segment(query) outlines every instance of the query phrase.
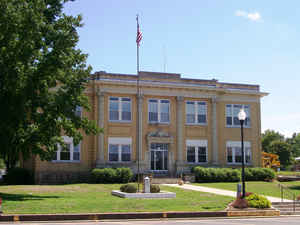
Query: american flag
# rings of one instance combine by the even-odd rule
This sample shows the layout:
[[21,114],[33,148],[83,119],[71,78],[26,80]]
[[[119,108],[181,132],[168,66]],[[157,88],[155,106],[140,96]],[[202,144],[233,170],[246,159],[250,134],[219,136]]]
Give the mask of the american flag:
[[141,39],[142,41],[142,32],[140,30],[139,25],[138,16],[136,17],[137,23],[137,31],[136,42],[139,47],[140,44]]

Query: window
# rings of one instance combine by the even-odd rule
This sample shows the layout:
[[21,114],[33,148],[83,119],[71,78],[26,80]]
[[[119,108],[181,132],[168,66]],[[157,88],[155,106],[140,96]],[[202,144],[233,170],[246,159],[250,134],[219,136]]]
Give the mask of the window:
[[189,124],[206,124],[207,122],[207,106],[206,102],[192,101],[187,101],[186,104],[186,123]]
[[131,99],[126,97],[110,97],[109,100],[109,120],[112,121],[131,121]]
[[64,149],[59,145],[58,144],[58,149],[55,155],[53,160],[56,161],[67,161],[65,162],[72,161],[80,161],[80,142],[78,145],[74,146],[73,142],[73,138],[67,136],[63,136],[64,141],[66,144],[66,149]]
[[239,113],[241,108],[243,107],[245,111],[247,116],[245,121],[244,124],[245,127],[250,127],[251,124],[250,123],[251,119],[250,114],[250,107],[249,105],[233,104],[227,104],[226,107],[226,125],[230,127],[240,127],[240,122],[238,119],[238,113]]
[[187,162],[190,163],[207,163],[207,140],[188,140],[186,141],[187,151]]
[[150,123],[169,123],[170,119],[169,110],[170,112],[170,101],[168,100],[150,99],[148,102],[148,119]]
[[131,160],[131,138],[109,138],[109,142],[108,151],[109,159],[107,159],[111,162],[130,162]]
[[[227,153],[227,163],[230,164],[242,164],[242,155],[241,142],[237,141],[230,141],[226,143]],[[244,142],[245,164],[251,164],[251,147],[250,142]]]

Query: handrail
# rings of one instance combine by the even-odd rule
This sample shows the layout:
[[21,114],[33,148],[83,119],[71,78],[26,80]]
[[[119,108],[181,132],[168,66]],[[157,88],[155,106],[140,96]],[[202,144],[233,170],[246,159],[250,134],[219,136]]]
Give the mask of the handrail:
[[278,183],[279,189],[280,187],[281,202],[283,202],[284,196],[284,194],[286,194],[290,196],[291,198],[292,196],[293,204],[293,210],[295,213],[296,207],[296,196],[294,192],[287,186],[284,185],[277,181]]

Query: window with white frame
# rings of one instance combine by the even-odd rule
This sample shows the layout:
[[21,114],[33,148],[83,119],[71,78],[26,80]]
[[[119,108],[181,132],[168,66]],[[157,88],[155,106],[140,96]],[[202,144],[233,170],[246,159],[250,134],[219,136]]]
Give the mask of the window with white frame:
[[[241,142],[239,141],[228,141],[226,144],[227,159],[227,163],[230,164],[242,164],[242,153]],[[247,164],[251,164],[252,157],[251,154],[251,146],[250,142],[244,142],[244,155],[245,161],[243,161]]]
[[109,100],[109,120],[112,121],[131,121],[131,99],[127,97],[110,97]]
[[80,161],[80,142],[78,145],[74,146],[73,142],[73,138],[67,136],[63,136],[64,141],[66,145],[66,148],[62,148],[62,146],[60,145],[58,145],[58,149],[55,155],[53,160],[56,161],[67,161],[65,162],[72,161]]
[[111,162],[130,162],[131,160],[131,153],[132,139],[130,138],[109,138],[108,141],[108,160]]
[[207,163],[208,160],[206,159],[208,158],[207,153],[207,140],[186,140],[186,146],[187,152],[186,150],[187,158],[187,162],[190,163]]
[[206,102],[200,101],[187,101],[186,104],[186,123],[189,124],[200,124],[205,125],[207,122],[207,106]]
[[170,119],[170,102],[169,100],[159,99],[149,99],[148,104],[148,119],[150,123],[169,123]]
[[238,113],[239,113],[241,108],[244,108],[245,111],[247,116],[245,121],[244,122],[244,126],[246,127],[250,127],[251,116],[250,115],[250,107],[249,105],[235,104],[227,104],[226,107],[226,125],[230,127],[240,127],[240,122],[238,118]]

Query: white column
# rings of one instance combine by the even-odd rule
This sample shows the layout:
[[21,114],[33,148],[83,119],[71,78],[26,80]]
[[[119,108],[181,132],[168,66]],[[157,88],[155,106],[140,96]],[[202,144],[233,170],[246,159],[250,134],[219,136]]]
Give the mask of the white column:
[[[104,92],[101,92],[99,89],[97,93],[98,99],[98,125],[100,128],[104,128]],[[104,162],[104,133],[100,133],[98,137],[98,149],[97,160],[97,164],[103,164]]]
[[142,140],[143,134],[142,135],[143,127],[143,123],[142,125],[143,117],[142,119],[143,111],[143,96],[141,93],[138,97],[138,109],[137,107],[138,113],[138,119],[137,124],[138,122],[137,131],[137,151],[136,153],[138,158],[137,159],[139,162],[141,167],[142,160],[142,156],[143,150],[142,152],[143,142],[143,138]]
[[212,99],[212,117],[211,115],[212,121],[212,154],[213,152],[212,159],[212,163],[216,165],[218,164],[218,143],[217,126],[217,99],[218,98],[214,97]]
[[183,110],[184,104],[184,97],[182,96],[177,96],[177,102],[176,106],[177,110],[177,125],[176,123],[177,131],[177,164],[179,165],[183,163],[183,138],[184,120]]

